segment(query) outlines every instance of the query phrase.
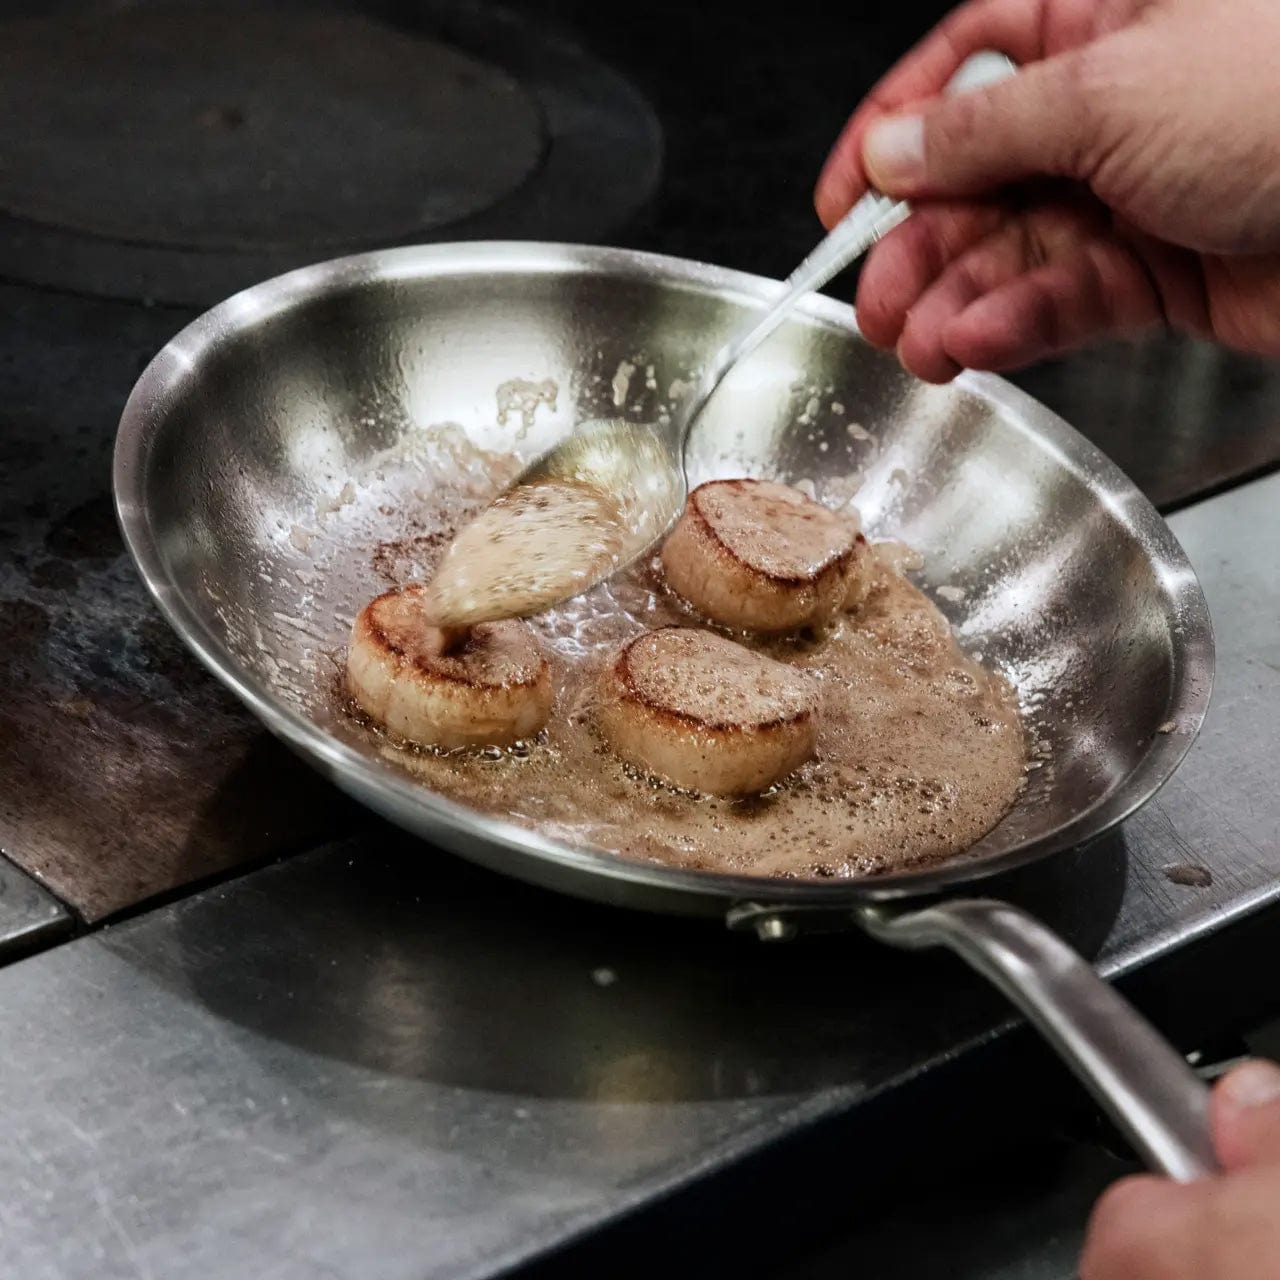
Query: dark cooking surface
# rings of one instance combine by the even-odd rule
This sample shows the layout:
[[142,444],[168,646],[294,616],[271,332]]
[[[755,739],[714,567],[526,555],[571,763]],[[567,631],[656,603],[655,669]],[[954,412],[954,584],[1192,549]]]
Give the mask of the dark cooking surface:
[[[547,141],[538,103],[513,77],[437,42],[418,40],[356,15],[244,13],[231,22],[218,13],[138,9],[16,22],[0,48],[0,141],[8,161],[0,174],[0,207],[19,218],[112,239],[208,250],[339,249],[435,231],[507,196],[535,171]],[[424,137],[422,120],[437,120],[440,126]],[[65,83],[75,76],[77,92],[68,100]],[[489,153],[483,166],[473,163],[476,150]],[[223,68],[240,69],[232,84]],[[48,166],[50,151],[65,163]]]
[[0,311],[24,344],[0,354],[0,480],[0,640],[6,689],[0,708],[0,847],[89,919],[245,861],[309,846],[345,821],[346,805],[307,769],[265,737],[201,670],[147,601],[121,549],[107,486],[112,431],[100,399],[125,368],[136,371],[174,319],[170,313],[0,287]]
[[607,238],[646,205],[659,174],[660,130],[646,102],[626,81],[573,43],[517,13],[466,0],[422,0],[403,6],[356,0],[337,5],[207,5],[194,0],[112,7],[80,5],[0,7],[28,17],[5,33],[0,55],[0,273],[26,282],[137,300],[207,305],[256,281],[321,258],[391,243],[472,238],[523,237],[568,240]]
[[[708,925],[578,904],[483,872],[397,834],[381,830],[235,880],[1,971],[0,1180],[7,1190],[0,1273],[71,1280],[132,1275],[368,1279],[485,1275],[643,1206],[651,1216],[584,1250],[578,1275],[687,1274],[697,1256],[710,1276],[744,1273],[812,1246],[826,1231],[874,1225],[877,1187],[905,1212],[927,1166],[1031,1124],[1074,1094],[1033,1044],[1010,1037],[1007,1006],[949,957],[894,953],[854,934],[768,945]],[[1183,512],[1173,522],[1202,578],[1220,633],[1218,690],[1202,737],[1165,791],[1120,834],[997,886],[1040,913],[1113,974],[1135,970],[1140,1004],[1188,1048],[1223,1030],[1275,983],[1274,918],[1250,954],[1183,943],[1280,894],[1273,745],[1280,704],[1280,586],[1255,537],[1280,503],[1280,476]],[[986,1239],[1002,1210],[986,1203],[972,1231]]]
[[70,913],[49,894],[12,863],[0,857],[0,962],[5,962],[40,949],[70,934],[73,925]]

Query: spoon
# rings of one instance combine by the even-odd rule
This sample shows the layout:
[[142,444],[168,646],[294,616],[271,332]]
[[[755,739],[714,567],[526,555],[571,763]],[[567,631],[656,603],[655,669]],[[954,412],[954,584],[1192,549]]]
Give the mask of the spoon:
[[[455,538],[427,590],[427,612],[437,624],[452,627],[533,614],[584,592],[650,553],[680,517],[688,494],[686,451],[692,429],[728,373],[785,322],[798,300],[832,280],[911,213],[909,204],[869,190],[792,273],[774,304],[712,357],[693,391],[666,423],[639,423],[618,419],[591,419],[520,473],[499,498]],[[947,85],[947,93],[966,92],[1012,75],[1015,66],[1002,54],[982,51],[965,62]]]

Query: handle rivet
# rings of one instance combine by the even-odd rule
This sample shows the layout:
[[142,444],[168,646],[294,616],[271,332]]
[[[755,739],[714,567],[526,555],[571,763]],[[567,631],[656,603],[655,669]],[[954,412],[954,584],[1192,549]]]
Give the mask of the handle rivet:
[[794,938],[798,931],[795,924],[780,916],[765,916],[755,922],[755,928],[759,939],[763,941],[785,941]]

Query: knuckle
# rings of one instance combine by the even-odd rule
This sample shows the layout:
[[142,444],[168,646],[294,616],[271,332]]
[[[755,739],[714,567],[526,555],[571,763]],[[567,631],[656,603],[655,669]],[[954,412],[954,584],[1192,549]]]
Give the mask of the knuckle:
[[1078,49],[1059,58],[1057,93],[1074,126],[1060,135],[1064,146],[1061,167],[1068,176],[1087,179],[1097,172],[1113,148],[1117,111],[1117,86],[1126,82],[1126,72],[1117,63],[1114,49],[1103,42]]
[[1042,349],[1047,353],[1056,353],[1064,347],[1068,332],[1065,322],[1063,301],[1051,286],[1050,278],[1042,273],[1031,277],[1028,282],[1030,295],[1029,316],[1029,329]]
[[1093,120],[1095,108],[1101,103],[1115,76],[1106,51],[1092,45],[1087,45],[1061,56],[1061,87],[1063,96],[1073,111],[1079,112],[1087,124]]

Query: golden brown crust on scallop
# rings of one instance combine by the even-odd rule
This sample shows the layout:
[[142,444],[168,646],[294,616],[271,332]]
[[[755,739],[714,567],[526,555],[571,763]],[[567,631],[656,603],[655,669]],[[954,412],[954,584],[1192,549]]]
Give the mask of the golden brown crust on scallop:
[[732,629],[773,633],[829,625],[843,609],[861,562],[858,551],[856,523],[786,486],[769,481],[729,480],[709,482],[695,489],[660,555],[668,587],[706,617]]

